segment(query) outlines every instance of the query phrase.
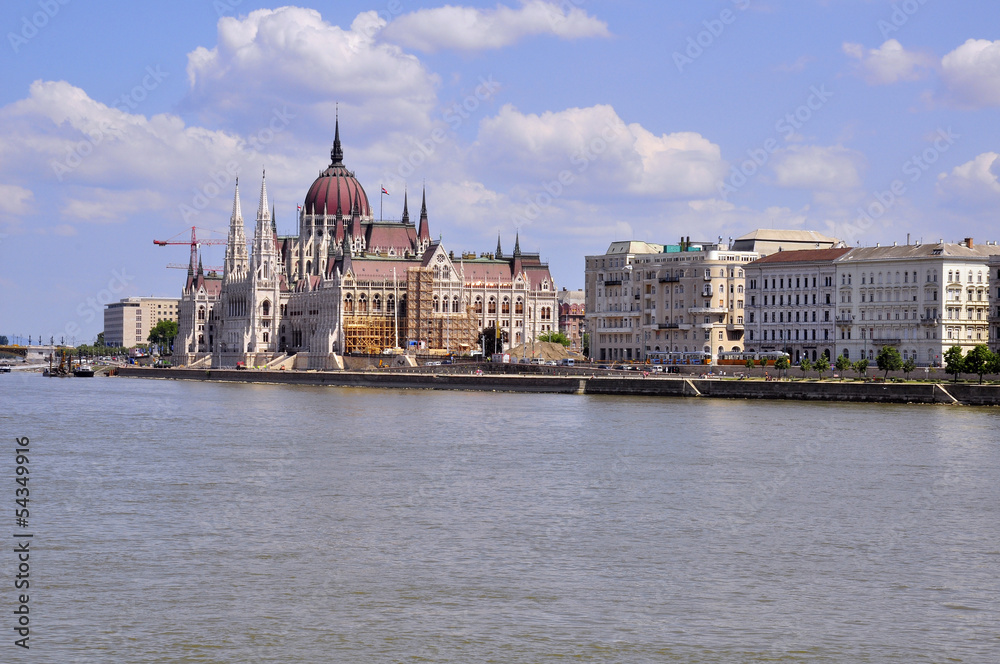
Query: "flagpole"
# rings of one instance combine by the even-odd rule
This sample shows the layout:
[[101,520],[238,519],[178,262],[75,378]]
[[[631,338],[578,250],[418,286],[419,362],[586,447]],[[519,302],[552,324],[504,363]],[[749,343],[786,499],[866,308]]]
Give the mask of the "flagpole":
[[382,212],[384,195],[384,190],[385,192],[384,186],[380,184],[380,222],[384,221],[383,220],[383,216]]

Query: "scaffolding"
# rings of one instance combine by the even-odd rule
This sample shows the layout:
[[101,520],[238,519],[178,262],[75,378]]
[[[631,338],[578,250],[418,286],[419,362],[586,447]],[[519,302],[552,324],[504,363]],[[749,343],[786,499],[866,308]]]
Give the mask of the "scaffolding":
[[394,319],[392,315],[386,315],[381,314],[349,314],[344,316],[343,323],[345,352],[350,353],[381,354],[384,349],[393,347],[395,338]]
[[463,313],[447,310],[443,303],[440,311],[434,311],[434,296],[441,294],[431,268],[409,268],[407,278],[407,298],[408,304],[407,317],[408,339],[419,342],[428,350],[436,349],[462,353],[468,352],[475,348],[479,330],[478,321],[470,307],[466,307]]

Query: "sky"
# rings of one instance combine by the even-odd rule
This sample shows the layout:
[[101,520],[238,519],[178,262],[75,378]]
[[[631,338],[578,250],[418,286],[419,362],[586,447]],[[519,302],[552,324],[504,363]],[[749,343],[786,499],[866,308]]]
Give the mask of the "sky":
[[[103,327],[103,303],[131,296],[179,296],[186,273],[166,265],[187,263],[187,246],[156,247],[152,241],[226,232],[237,173],[250,236],[263,172],[281,235],[297,233],[296,211],[314,178],[328,163],[338,111],[345,159],[385,218],[400,218],[404,190],[416,208],[425,189],[432,235],[452,251],[492,251],[499,235],[509,251],[518,232],[523,251],[539,251],[560,287],[583,288],[584,256],[604,253],[611,241],[635,239],[659,243],[737,237],[757,228],[811,229],[860,245],[913,241],[993,240],[1000,193],[1000,4],[993,0],[717,0],[704,1],[566,0],[307,2],[282,6],[244,0],[182,0],[160,3],[6,0],[0,14],[0,335],[91,343]],[[205,246],[205,265],[222,265],[222,247]]]

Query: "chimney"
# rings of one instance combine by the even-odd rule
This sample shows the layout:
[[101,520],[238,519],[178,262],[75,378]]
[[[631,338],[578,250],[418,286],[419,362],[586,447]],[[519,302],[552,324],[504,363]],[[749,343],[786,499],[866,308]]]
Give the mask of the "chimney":
[[972,249],[974,246],[974,242],[972,237],[968,237],[964,239],[964,242],[967,248]]

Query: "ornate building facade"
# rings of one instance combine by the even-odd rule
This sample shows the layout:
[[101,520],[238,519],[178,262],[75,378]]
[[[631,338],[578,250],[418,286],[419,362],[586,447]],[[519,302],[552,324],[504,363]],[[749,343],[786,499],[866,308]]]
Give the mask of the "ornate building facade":
[[237,181],[222,276],[209,274],[191,264],[181,298],[179,336],[184,346],[174,351],[181,363],[216,367],[263,366],[297,355],[296,367],[327,369],[339,367],[338,356],[345,353],[380,353],[387,349],[437,349],[458,353],[474,351],[481,329],[494,326],[505,332],[511,343],[520,343],[555,328],[558,308],[555,283],[538,254],[521,253],[518,238],[512,256],[505,257],[499,244],[495,253],[455,255],[431,239],[425,191],[417,224],[411,223],[406,193],[400,221],[375,220],[365,189],[344,164],[338,121],[330,164],[310,186],[298,216],[298,235],[279,237],[268,201],[266,180],[262,180],[252,245],[248,248]]

